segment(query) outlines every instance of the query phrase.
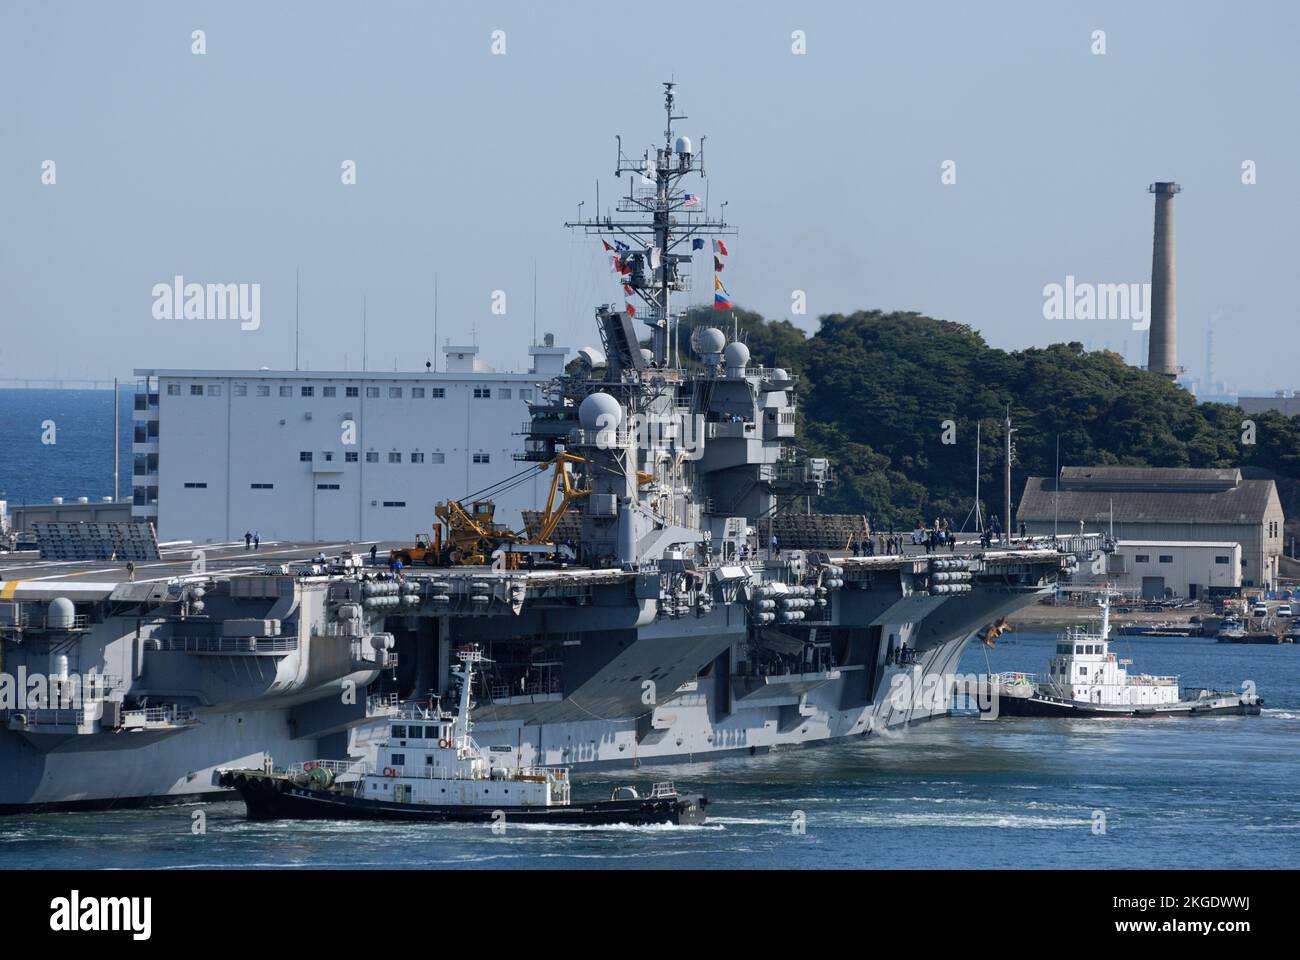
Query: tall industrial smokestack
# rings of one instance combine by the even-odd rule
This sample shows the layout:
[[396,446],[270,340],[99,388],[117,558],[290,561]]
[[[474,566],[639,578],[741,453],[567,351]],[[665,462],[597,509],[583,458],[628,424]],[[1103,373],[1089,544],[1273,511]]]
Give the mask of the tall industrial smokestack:
[[1149,186],[1149,192],[1155,194],[1155,208],[1150,310],[1149,344],[1147,369],[1174,378],[1179,374],[1176,357],[1176,289],[1174,223],[1174,196],[1182,190],[1176,182],[1157,182]]

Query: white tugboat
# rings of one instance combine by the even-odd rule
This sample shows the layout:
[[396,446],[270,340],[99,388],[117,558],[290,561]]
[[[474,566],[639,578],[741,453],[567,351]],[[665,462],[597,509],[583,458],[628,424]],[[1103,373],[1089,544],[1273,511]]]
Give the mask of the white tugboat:
[[998,695],[1000,715],[1074,717],[1186,717],[1220,713],[1258,715],[1264,700],[1260,696],[1197,688],[1181,690],[1178,677],[1129,673],[1130,660],[1117,658],[1110,648],[1110,599],[1107,594],[1100,602],[1102,614],[1100,631],[1094,633],[1079,625],[1061,634],[1046,679],[1027,673],[1000,673],[989,677]]
[[269,761],[265,769],[218,770],[217,784],[240,792],[250,820],[299,819],[340,819],[454,822],[490,822],[584,824],[703,823],[706,798],[679,794],[670,782],[658,783],[643,797],[633,787],[617,787],[609,800],[572,804],[568,767],[494,767],[489,753],[481,749],[471,736],[471,693],[474,664],[485,660],[477,649],[468,647],[457,652],[462,667],[453,673],[461,682],[458,713],[454,716],[440,709],[408,705],[390,720],[389,736],[379,744],[376,763],[321,760],[305,762],[285,771],[275,771]]

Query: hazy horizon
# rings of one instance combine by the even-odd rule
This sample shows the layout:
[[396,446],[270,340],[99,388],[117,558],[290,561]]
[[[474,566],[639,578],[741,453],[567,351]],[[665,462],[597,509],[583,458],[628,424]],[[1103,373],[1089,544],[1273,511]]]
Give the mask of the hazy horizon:
[[[1283,171],[1300,146],[1291,99],[1300,70],[1292,51],[1300,19],[1296,6],[1162,3],[1065,8],[1014,2],[981,9],[953,3],[843,9],[835,5],[709,3],[666,23],[589,1],[550,8],[534,4],[229,5],[6,5],[0,12],[0,68],[8,107],[0,135],[0,282],[6,291],[0,377],[130,377],[133,368],[293,368],[295,270],[300,270],[303,369],[360,369],[362,299],[367,300],[369,369],[421,370],[434,353],[433,284],[438,284],[438,342],[478,342],[483,360],[501,369],[523,369],[533,332],[533,262],[538,270],[536,330],[573,349],[597,341],[591,309],[622,296],[597,240],[564,229],[563,221],[593,211],[598,177],[603,210],[627,184],[612,177],[616,134],[630,156],[662,139],[661,80],[679,82],[680,132],[706,144],[709,177],[693,186],[739,228],[724,275],[736,304],[815,332],[818,315],[863,309],[910,310],[969,325],[1007,350],[1073,340],[1138,361],[1143,336],[1126,320],[1045,320],[1043,287],[1051,283],[1140,284],[1151,279],[1152,181],[1177,179],[1178,359],[1192,377],[1204,376],[1207,324],[1216,320],[1215,378],[1249,394],[1300,386],[1285,336],[1299,191]],[[237,320],[155,320],[153,287],[180,275],[192,282],[260,284],[260,328],[242,331]],[[690,303],[710,299],[709,264],[700,258]],[[794,290],[806,292],[807,314],[790,314]],[[508,294],[506,315],[491,312],[494,290]],[[341,183],[343,162],[356,162],[356,184]],[[192,53],[192,31],[204,30],[205,54]],[[807,53],[792,53],[793,32],[804,31]],[[1258,182],[1242,183],[1244,162],[1254,163]],[[942,183],[945,162],[956,163],[956,183]],[[504,31],[505,54],[492,52],[496,31]],[[54,161],[55,183],[42,183],[46,161]]]

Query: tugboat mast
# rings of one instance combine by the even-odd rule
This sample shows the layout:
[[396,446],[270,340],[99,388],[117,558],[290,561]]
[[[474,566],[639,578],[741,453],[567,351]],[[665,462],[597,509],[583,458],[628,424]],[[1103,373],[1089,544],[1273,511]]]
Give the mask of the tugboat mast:
[[680,268],[691,263],[691,251],[673,252],[682,244],[698,237],[732,235],[737,232],[722,219],[712,220],[706,211],[698,212],[703,199],[682,189],[681,182],[689,173],[705,177],[703,137],[697,154],[687,136],[674,137],[674,121],[685,120],[688,116],[675,113],[675,82],[663,82],[666,120],[663,146],[651,153],[648,148],[638,162],[624,154],[619,137],[615,176],[630,175],[628,191],[616,204],[616,213],[633,216],[615,218],[598,210],[594,219],[567,221],[565,227],[582,227],[587,234],[615,238],[613,246],[626,285],[645,307],[644,323],[651,328],[653,363],[660,369],[679,366],[679,360],[672,348],[674,324],[679,323],[683,312],[673,313],[672,292],[688,290],[688,279]]

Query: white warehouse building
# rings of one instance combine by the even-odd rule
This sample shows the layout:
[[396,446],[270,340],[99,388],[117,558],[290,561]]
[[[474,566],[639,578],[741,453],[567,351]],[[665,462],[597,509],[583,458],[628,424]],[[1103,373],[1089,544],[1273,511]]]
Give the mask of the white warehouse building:
[[[445,373],[137,369],[141,385],[134,404],[133,519],[153,521],[160,538],[229,543],[255,531],[262,539],[328,542],[405,541],[431,528],[436,501],[464,498],[529,468],[514,457],[524,449],[520,431],[529,416],[527,403],[541,398],[547,381],[563,372],[567,349],[547,344],[528,348],[533,361],[529,373],[496,372],[477,359],[478,347],[445,346]],[[537,476],[495,500],[498,520],[519,529],[522,510],[544,502],[550,476],[537,469]]]
[[1146,599],[1163,599],[1167,596],[1199,600],[1208,600],[1218,591],[1234,595],[1242,585],[1241,543],[1233,541],[1161,541],[1119,540],[1107,558],[1108,578],[1111,585],[1128,594]]

